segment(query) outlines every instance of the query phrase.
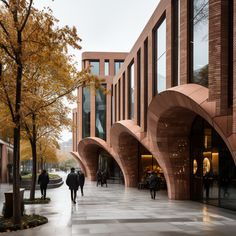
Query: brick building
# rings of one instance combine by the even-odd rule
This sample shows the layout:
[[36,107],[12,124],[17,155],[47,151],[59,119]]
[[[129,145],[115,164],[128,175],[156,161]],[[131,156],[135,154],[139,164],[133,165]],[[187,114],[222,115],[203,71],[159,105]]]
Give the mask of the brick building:
[[[232,209],[236,209],[236,204],[234,200],[236,193],[236,77],[235,69],[236,7],[235,1],[219,0],[161,0],[153,14],[131,50],[128,54],[89,52],[84,53],[82,57],[84,67],[89,64],[93,65],[93,73],[106,78],[105,85],[112,93],[105,95],[98,93],[94,94],[86,88],[80,88],[78,92],[78,107],[73,112],[74,127],[73,136],[73,153],[90,179],[95,180],[97,168],[98,170],[101,150],[107,153],[119,167],[127,187],[136,187],[142,178],[142,166],[151,157],[151,169],[161,170],[164,174],[167,185],[169,199],[191,199]],[[114,73],[115,68],[119,68],[118,72]]]

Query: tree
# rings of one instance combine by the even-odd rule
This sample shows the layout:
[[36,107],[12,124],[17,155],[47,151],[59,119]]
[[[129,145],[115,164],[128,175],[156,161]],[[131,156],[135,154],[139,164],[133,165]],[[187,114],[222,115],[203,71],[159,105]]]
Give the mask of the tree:
[[[7,106],[14,132],[13,137],[14,150],[13,155],[13,213],[14,223],[19,224],[21,223],[19,184],[20,144],[21,130],[23,116],[32,117],[32,127],[34,130],[34,120],[35,122],[34,112],[45,108],[51,105],[64,96],[67,95],[74,89],[80,85],[86,86],[92,82],[95,87],[99,86],[95,77],[92,77],[88,80],[80,80],[82,75],[86,75],[86,72],[76,73],[78,77],[70,89],[59,91],[61,87],[51,88],[51,93],[46,93],[40,103],[31,104],[32,111],[27,114],[24,105],[25,101],[29,99],[34,102],[40,100],[40,96],[33,96],[34,93],[28,88],[37,88],[38,80],[33,80],[31,84],[30,78],[33,74],[32,71],[37,71],[37,67],[46,57],[49,66],[53,60],[48,60],[54,48],[57,48],[59,52],[67,53],[69,46],[76,49],[80,49],[78,42],[80,41],[75,28],[70,28],[66,26],[62,28],[56,27],[57,20],[53,17],[51,12],[39,11],[32,7],[33,0],[0,0],[0,79],[0,91],[2,103]],[[72,58],[68,56],[64,57],[71,62]],[[47,79],[48,87],[50,87],[50,81]],[[44,69],[44,73],[47,69],[47,65]],[[31,152],[37,153],[35,149]],[[56,70],[53,74],[57,75]],[[63,77],[59,78],[63,81]],[[33,142],[35,143],[35,136]]]

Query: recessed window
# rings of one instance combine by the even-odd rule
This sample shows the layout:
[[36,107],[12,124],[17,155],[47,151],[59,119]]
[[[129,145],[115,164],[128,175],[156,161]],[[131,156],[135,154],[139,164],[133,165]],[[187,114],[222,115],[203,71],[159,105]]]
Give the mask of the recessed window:
[[90,89],[85,87],[85,88],[81,89],[83,90],[82,95],[83,95],[82,100],[82,133],[82,137],[85,138],[90,136],[90,114],[91,110],[90,103]]
[[115,61],[114,64],[114,68],[115,76],[117,74],[120,69],[121,65],[122,67],[123,61]]
[[208,86],[208,66],[209,60],[208,56],[209,52],[209,0],[192,0],[191,9],[191,39],[190,44],[191,48],[192,70],[191,80],[190,82],[194,83],[199,84],[206,87]]
[[105,76],[109,76],[109,60],[105,60],[104,68],[104,72]]
[[103,90],[104,89],[106,88],[106,85],[101,85],[102,89],[97,89],[96,92],[96,115],[95,119],[96,121],[96,137],[98,137],[105,140],[106,138],[106,95]]
[[100,72],[99,67],[99,63],[100,65],[99,61],[90,61],[91,69],[91,73],[94,75],[99,75]]
[[129,67],[128,69],[129,75],[129,118],[132,119],[134,118],[134,64],[132,61],[132,63]]
[[158,94],[159,93],[165,90],[166,90],[166,19],[164,19],[160,25],[157,28],[155,32],[155,69],[155,82],[154,80],[155,88],[155,92],[156,90]]

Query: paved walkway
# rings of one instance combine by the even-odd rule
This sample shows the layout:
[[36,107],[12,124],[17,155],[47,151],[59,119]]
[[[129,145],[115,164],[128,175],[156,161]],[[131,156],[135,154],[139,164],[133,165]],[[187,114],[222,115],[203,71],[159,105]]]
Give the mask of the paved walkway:
[[[95,183],[87,181],[84,189],[85,197],[78,196],[77,204],[71,204],[69,191],[65,184],[59,188],[48,190],[48,195],[52,200],[50,204],[44,205],[36,205],[26,206],[26,214],[40,214],[48,217],[50,223],[31,229],[7,233],[3,233],[0,235],[35,236],[72,236],[76,235],[83,236],[163,236],[170,236],[174,235],[179,236],[195,235],[218,236],[224,235],[231,236],[235,235],[236,229],[236,212],[210,206],[206,206],[199,203],[188,201],[168,201],[166,193],[160,192],[155,200],[150,199],[149,192],[145,190],[139,190],[118,185],[109,185],[108,188],[102,187],[96,187]],[[1,195],[3,195],[3,190],[8,189],[8,185],[2,186],[0,187]],[[37,191],[37,196],[40,196],[39,191]],[[30,194],[26,191],[26,195]]]

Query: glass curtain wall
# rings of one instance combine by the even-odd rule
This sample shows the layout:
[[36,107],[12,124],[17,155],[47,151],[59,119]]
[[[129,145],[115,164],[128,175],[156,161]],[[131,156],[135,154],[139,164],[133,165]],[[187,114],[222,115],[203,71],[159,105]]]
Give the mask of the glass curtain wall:
[[91,69],[91,73],[94,75],[99,75],[100,74],[99,65],[100,65],[99,61],[90,61]]
[[156,48],[155,53],[155,68],[156,74],[155,72],[156,77],[155,81],[156,87],[156,91],[159,93],[165,90],[166,90],[166,20],[165,18],[156,30],[155,35],[156,44],[155,47]]
[[103,89],[97,89],[96,92],[96,112],[95,116],[96,124],[96,137],[98,137],[104,140],[106,140],[106,95],[103,90],[104,89],[106,89],[106,85],[102,85]]
[[123,61],[115,61],[114,64],[114,68],[115,76],[117,74],[120,69],[121,65],[122,67]]
[[192,53],[191,61],[192,59],[192,68],[191,83],[195,83],[207,87],[208,85],[208,66],[209,60],[208,56],[209,52],[209,0],[192,0],[191,3],[191,40],[190,44]]
[[85,87],[82,90],[83,97],[82,100],[82,132],[82,136],[83,138],[91,136],[90,135],[90,114],[91,110],[90,103],[90,89]]
[[129,117],[130,119],[134,119],[134,63],[132,63],[129,67],[128,71],[129,73]]
[[236,210],[236,167],[233,159],[225,143],[215,130],[204,120],[198,116],[193,123],[191,135],[191,153],[190,157],[191,163],[191,199],[203,202],[209,204],[231,209]]

